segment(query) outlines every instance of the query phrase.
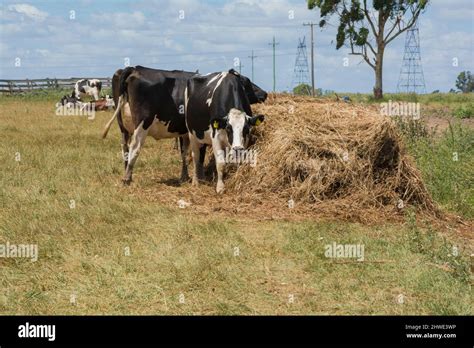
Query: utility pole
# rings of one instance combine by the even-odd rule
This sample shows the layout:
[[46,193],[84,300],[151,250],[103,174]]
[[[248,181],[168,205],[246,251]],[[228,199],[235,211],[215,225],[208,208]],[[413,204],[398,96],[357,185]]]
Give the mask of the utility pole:
[[310,26],[311,28],[311,72],[312,96],[316,95],[315,94],[315,88],[314,69],[314,43],[313,28],[316,23],[310,22],[308,23],[304,23],[303,26]]
[[273,42],[268,44],[271,45],[272,45],[273,49],[273,92],[275,92],[276,88],[276,76],[275,59],[275,47],[280,43],[276,43],[275,41],[275,37],[273,37]]
[[254,81],[254,59],[258,57],[254,55],[254,51],[252,49],[252,55],[247,57],[250,58],[251,58],[252,66],[251,65],[252,71],[251,75],[252,77],[252,81]]
[[244,67],[242,64],[241,60],[239,58],[239,74],[241,74],[242,67]]

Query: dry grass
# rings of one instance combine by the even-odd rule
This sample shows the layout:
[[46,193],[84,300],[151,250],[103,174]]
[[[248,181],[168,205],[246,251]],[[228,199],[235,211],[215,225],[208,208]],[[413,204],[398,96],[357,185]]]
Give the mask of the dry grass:
[[314,210],[327,212],[331,215],[364,222],[379,221],[399,213],[400,199],[404,206],[412,205],[426,213],[438,216],[439,212],[428,193],[412,160],[406,151],[391,118],[380,116],[373,109],[342,102],[317,100],[301,97],[278,96],[270,99],[265,105],[259,106],[258,111],[266,115],[266,121],[258,131],[258,165],[254,167],[248,166],[241,166],[229,182],[229,187],[236,192],[244,192],[249,195],[262,195],[275,194],[287,201],[291,199]]
[[[434,232],[430,222],[417,221],[423,228],[405,219],[403,212],[397,212],[395,223],[368,225],[341,221],[334,217],[329,221],[319,219],[319,203],[296,204],[295,209],[287,209],[285,196],[248,193],[254,199],[246,200],[247,193],[215,196],[213,182],[194,188],[188,183],[180,185],[176,182],[180,169],[178,153],[172,149],[173,141],[154,142],[149,139],[138,161],[132,186],[124,188],[120,182],[123,172],[117,126],[105,142],[100,139],[101,128],[110,116],[107,112],[99,113],[93,122],[79,117],[62,118],[53,115],[53,102],[12,100],[0,100],[0,157],[2,164],[0,175],[0,243],[37,243],[40,257],[35,263],[25,259],[0,258],[0,313],[5,314],[471,314],[472,307],[467,268],[471,244],[454,229],[450,234]],[[324,256],[325,244],[333,243],[364,243],[366,263],[339,263]],[[459,257],[448,256],[453,244],[459,247]],[[177,203],[180,198],[193,204],[180,210]],[[399,293],[405,296],[404,305],[396,302]],[[16,152],[21,153],[21,162],[14,161]],[[77,206],[72,210],[69,205],[72,198]],[[71,295],[76,295],[76,304],[70,303]],[[185,303],[179,303],[181,293]],[[267,126],[271,126],[271,114]]]

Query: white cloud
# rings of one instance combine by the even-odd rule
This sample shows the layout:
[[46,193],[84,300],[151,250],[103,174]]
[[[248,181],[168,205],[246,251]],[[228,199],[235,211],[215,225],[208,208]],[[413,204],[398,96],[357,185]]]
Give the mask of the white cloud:
[[8,10],[12,12],[15,12],[26,16],[34,20],[40,21],[44,21],[48,15],[48,13],[40,10],[34,6],[27,4],[14,4],[8,6]]
[[146,24],[146,16],[140,11],[129,12],[130,13],[121,12],[111,13],[93,14],[92,17],[93,21],[100,23],[101,26],[110,28],[112,30],[119,28],[131,28],[138,29]]

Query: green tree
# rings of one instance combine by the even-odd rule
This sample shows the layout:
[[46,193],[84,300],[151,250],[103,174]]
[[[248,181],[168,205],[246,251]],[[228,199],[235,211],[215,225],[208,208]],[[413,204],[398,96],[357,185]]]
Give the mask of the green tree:
[[383,98],[383,86],[382,82],[384,53],[386,46],[402,33],[413,27],[419,16],[425,9],[430,0],[374,0],[368,5],[366,0],[307,0],[308,9],[319,8],[321,17],[319,25],[322,28],[326,26],[330,17],[335,14],[339,21],[336,39],[336,50],[347,44],[353,55],[360,55],[375,72],[374,98],[379,99]]
[[302,83],[293,88],[293,94],[296,95],[311,95],[311,86],[310,86],[307,84]]
[[458,76],[455,84],[458,89],[464,93],[473,92],[474,92],[474,77],[472,76],[470,71],[462,71]]

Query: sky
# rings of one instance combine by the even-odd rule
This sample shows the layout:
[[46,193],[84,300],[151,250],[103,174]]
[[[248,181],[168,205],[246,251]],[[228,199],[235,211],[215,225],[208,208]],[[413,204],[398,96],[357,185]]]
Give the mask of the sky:
[[[283,91],[292,89],[298,39],[306,36],[308,59],[310,51],[310,30],[302,23],[311,22],[319,23],[319,10],[307,10],[306,0],[99,0],[40,0],[30,1],[0,0],[0,79],[92,77],[111,77],[116,70],[130,64],[170,70],[177,69],[205,73],[227,70],[234,67],[240,59],[242,74],[251,77],[251,61],[249,57],[254,51],[254,82],[268,91],[273,89],[272,38],[276,38],[276,90]],[[457,75],[464,70],[474,71],[474,0],[432,0],[425,13],[420,16],[419,29],[422,63],[427,91],[447,91],[454,86]],[[347,47],[335,50],[336,23],[335,19],[324,30],[315,25],[315,88],[345,92],[371,93],[374,85],[374,72],[359,56],[351,56]],[[396,92],[404,52],[405,34],[401,35],[386,48],[384,62],[384,92]]]

